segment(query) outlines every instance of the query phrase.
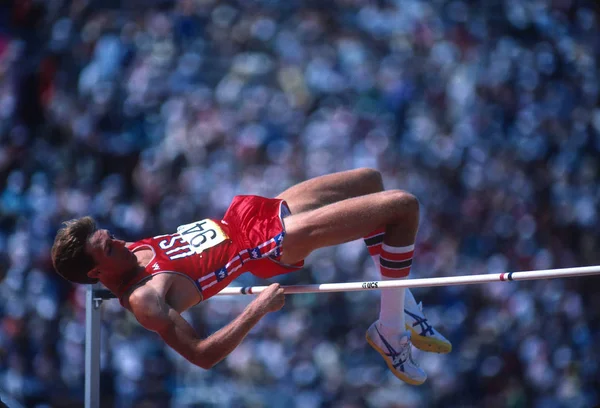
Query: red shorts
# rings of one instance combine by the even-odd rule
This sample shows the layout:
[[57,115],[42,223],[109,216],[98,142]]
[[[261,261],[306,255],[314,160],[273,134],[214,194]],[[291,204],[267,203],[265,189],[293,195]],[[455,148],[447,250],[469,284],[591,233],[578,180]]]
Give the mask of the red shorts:
[[[291,265],[281,263],[282,248],[285,232],[283,218],[291,213],[285,201],[281,199],[274,199],[248,195],[235,196],[222,220],[229,228],[229,236],[237,246],[238,255],[241,260],[242,266],[228,273],[226,278],[220,281],[203,294],[205,300],[226,287],[242,273],[249,272],[258,277],[265,279],[298,270],[304,266],[304,261]],[[227,265],[236,265],[235,260],[231,260]]]

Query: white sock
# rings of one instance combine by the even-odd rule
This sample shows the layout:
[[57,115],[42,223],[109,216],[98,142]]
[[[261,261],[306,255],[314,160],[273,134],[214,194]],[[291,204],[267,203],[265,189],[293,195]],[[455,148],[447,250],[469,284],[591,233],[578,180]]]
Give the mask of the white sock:
[[[404,309],[405,293],[405,289],[381,289],[381,295],[379,321],[382,327],[380,328],[385,332],[382,334],[389,336],[398,334],[405,331],[405,322]],[[380,265],[380,259],[379,255],[371,256],[378,270]],[[383,280],[393,280],[392,278],[388,278],[380,275]]]
[[[400,247],[387,245],[383,243],[381,249],[379,260],[381,274],[383,280],[395,280],[407,278],[410,272],[414,250],[414,244]],[[380,320],[383,326],[388,326],[392,329],[401,332],[405,332],[405,315],[404,311],[405,301],[405,288],[399,288],[397,289],[391,289],[381,290]]]
[[[405,326],[404,305],[405,297],[405,288],[399,288],[397,289],[381,289],[381,299],[379,319],[382,325],[396,332],[405,332]],[[395,279],[382,276],[382,280],[395,280]]]

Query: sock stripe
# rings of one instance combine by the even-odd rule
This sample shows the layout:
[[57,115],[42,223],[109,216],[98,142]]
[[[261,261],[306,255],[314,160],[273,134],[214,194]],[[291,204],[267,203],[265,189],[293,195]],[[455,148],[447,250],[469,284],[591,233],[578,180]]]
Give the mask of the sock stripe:
[[[383,243],[385,234],[385,227],[381,227],[369,233],[364,239],[365,244],[369,253],[372,257],[377,256],[382,252]],[[378,263],[378,259],[376,262]]]
[[391,261],[381,257],[380,260],[381,267],[392,270],[397,270],[407,268],[411,266],[412,264],[412,259],[410,259],[403,261],[399,262],[395,261]]
[[403,269],[397,270],[389,270],[382,268],[382,277],[386,278],[387,279],[402,279],[407,277],[410,273],[410,267],[408,267]]
[[377,235],[370,237],[365,237],[364,241],[368,248],[376,245],[380,245],[383,243],[384,237],[384,233],[379,234],[381,235]]
[[383,249],[381,256],[385,259],[393,262],[402,261],[408,260],[413,258],[414,252],[415,251],[412,251],[404,253],[391,253]]
[[396,254],[412,252],[414,251],[414,244],[408,245],[410,246],[397,247],[384,244],[384,247],[383,245],[385,251],[391,253],[398,253]]

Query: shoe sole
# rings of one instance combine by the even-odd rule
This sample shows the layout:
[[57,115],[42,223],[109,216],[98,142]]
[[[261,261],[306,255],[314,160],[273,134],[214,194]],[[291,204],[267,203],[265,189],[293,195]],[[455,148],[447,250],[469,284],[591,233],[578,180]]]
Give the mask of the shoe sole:
[[407,376],[399,372],[394,368],[392,363],[387,357],[384,351],[374,344],[367,332],[366,336],[366,340],[370,346],[378,352],[383,358],[391,372],[399,379],[411,385],[416,385],[414,386],[422,385],[426,379],[421,382],[414,380]]
[[446,354],[452,352],[452,346],[449,342],[445,342],[434,338],[419,335],[410,325],[406,325],[407,330],[411,330],[411,340],[413,345],[420,350],[428,352],[433,352],[442,354]]

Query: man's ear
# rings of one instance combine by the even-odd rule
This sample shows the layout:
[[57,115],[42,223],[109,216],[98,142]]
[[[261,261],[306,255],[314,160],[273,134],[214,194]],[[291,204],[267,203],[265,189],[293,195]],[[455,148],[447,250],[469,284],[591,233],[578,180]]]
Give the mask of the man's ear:
[[87,275],[88,277],[93,278],[98,278],[99,274],[100,274],[100,270],[96,267],[92,269],[87,273]]

